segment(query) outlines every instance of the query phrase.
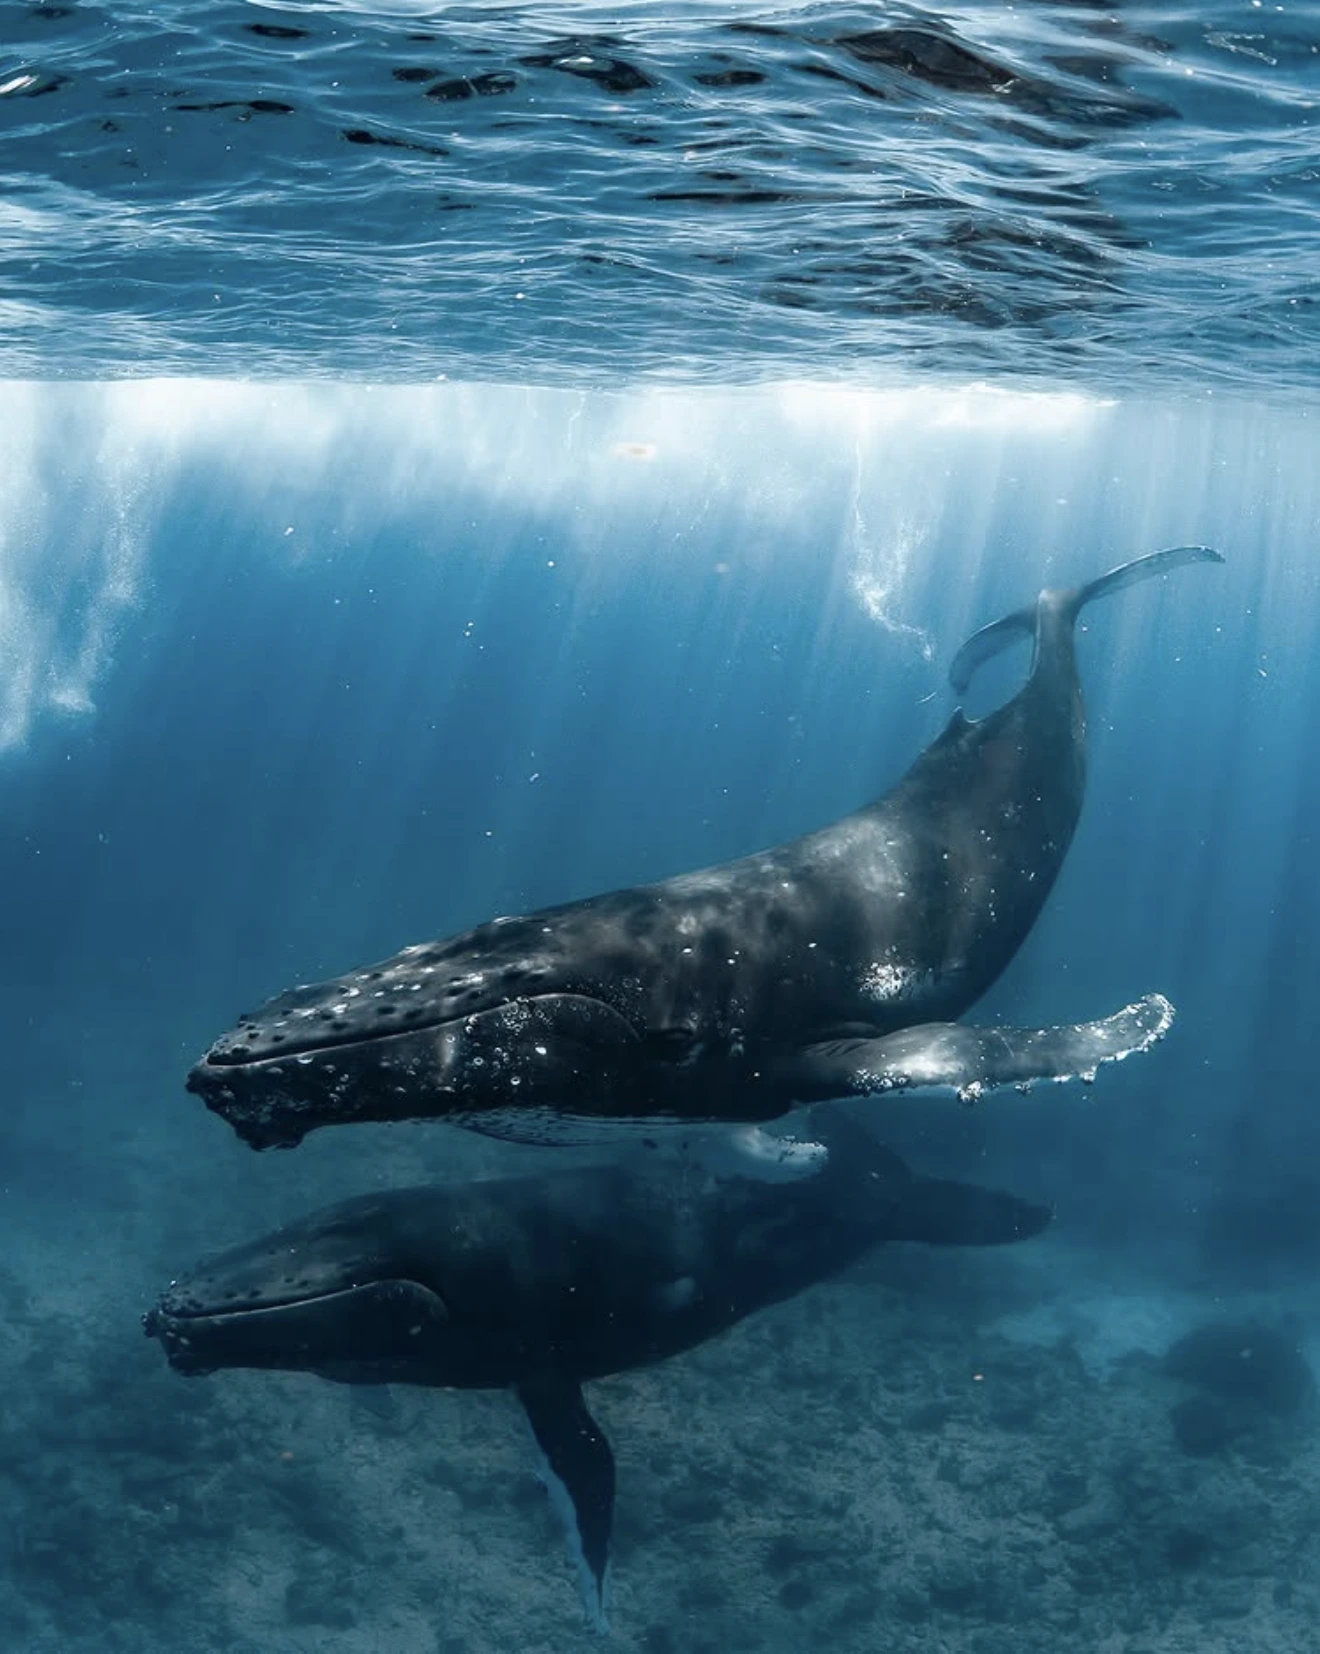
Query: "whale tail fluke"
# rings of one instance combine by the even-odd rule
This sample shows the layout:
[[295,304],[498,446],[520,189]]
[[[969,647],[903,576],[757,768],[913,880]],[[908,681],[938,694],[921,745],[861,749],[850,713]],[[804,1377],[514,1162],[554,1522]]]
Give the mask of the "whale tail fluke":
[[1053,598],[1070,626],[1086,604],[1186,564],[1204,562],[1222,563],[1225,559],[1217,552],[1205,546],[1178,546],[1157,551],[1127,562],[1078,587],[1058,593],[1044,592],[1036,602],[982,627],[965,642],[955,656],[949,671],[950,683],[957,694],[964,694],[977,670],[1023,635],[1035,637],[1041,605]]

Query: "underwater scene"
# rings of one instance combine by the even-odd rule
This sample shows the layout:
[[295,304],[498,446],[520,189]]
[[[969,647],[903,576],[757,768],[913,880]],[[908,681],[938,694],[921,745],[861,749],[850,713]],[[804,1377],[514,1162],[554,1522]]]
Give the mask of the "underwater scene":
[[0,878],[6,1104],[0,1112],[0,1654],[718,1654],[1312,1654],[1320,1621],[1320,1124],[1314,1106],[1320,973],[1320,571],[1313,544],[1320,517],[1320,11],[1312,5],[696,3],[0,0]]

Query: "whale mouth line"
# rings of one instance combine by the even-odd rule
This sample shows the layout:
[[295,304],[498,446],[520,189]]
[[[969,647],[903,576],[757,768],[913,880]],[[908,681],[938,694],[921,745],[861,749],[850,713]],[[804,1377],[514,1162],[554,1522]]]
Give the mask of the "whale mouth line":
[[[208,1070],[257,1069],[317,1056],[325,1053],[379,1045],[419,1034],[430,1033],[463,1023],[473,1016],[488,1014],[484,1011],[431,1018],[418,1016],[406,1023],[365,1032],[345,1033],[327,1032],[325,1036],[312,1041],[292,1038],[269,1049],[245,1049],[239,1044],[208,1052],[194,1067],[194,1075]],[[516,1001],[510,1000],[491,1006],[488,1010],[498,1010]]]
[[349,1302],[363,1294],[392,1284],[388,1279],[362,1281],[345,1287],[277,1297],[264,1297],[259,1301],[237,1302],[194,1308],[183,1306],[159,1307],[148,1314],[153,1334],[158,1328],[185,1333],[188,1328],[204,1324],[221,1326],[242,1321],[253,1322],[269,1316],[285,1314],[289,1311]]
[[301,1295],[295,1295],[204,1305],[168,1295],[142,1318],[144,1332],[161,1343],[173,1368],[194,1375],[234,1364],[236,1356],[262,1346],[306,1352],[320,1342],[327,1329],[339,1324],[358,1328],[368,1340],[382,1315],[414,1336],[449,1322],[449,1310],[442,1296],[431,1287],[407,1275],[381,1275],[318,1290],[309,1285]]
[[[472,1032],[486,1018],[503,1015],[510,1017],[509,1033],[515,1034],[547,1006],[557,1005],[580,1013],[589,1007],[589,1020],[603,1017],[610,1023],[613,1037],[637,1037],[616,1011],[599,996],[562,989],[546,993],[511,995],[454,1014],[432,1015],[420,1009],[391,1025],[367,1030],[347,1028],[318,1030],[294,1028],[275,1045],[268,1034],[256,1050],[237,1035],[207,1052],[193,1068],[185,1085],[195,1093],[236,1073],[272,1072],[286,1065],[309,1065],[321,1057],[383,1047],[423,1035],[438,1037],[448,1032]],[[541,1021],[547,1036],[553,1031],[549,1021]]]
[[391,1041],[463,1027],[468,1022],[517,1007],[527,1007],[566,997],[562,992],[539,995],[512,995],[454,1014],[404,1013],[400,1020],[368,1031],[329,1028],[313,1037],[299,1037],[297,1030],[275,1045],[267,1035],[262,1049],[245,1048],[240,1040],[210,1051],[197,1063],[190,1078],[212,1071],[261,1068],[333,1052],[383,1045]]

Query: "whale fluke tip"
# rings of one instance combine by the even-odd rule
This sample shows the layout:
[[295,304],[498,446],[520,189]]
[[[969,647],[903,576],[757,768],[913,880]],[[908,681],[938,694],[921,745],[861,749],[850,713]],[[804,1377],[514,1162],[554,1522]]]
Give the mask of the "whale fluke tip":
[[1201,562],[1225,563],[1224,556],[1214,549],[1200,544],[1165,548],[1139,557],[1118,566],[1067,593],[1042,592],[1038,601],[984,626],[962,644],[949,668],[949,683],[959,696],[964,694],[977,670],[1022,635],[1035,635],[1042,606],[1052,598],[1060,607],[1070,633],[1073,620],[1084,606],[1097,599],[1185,565]]

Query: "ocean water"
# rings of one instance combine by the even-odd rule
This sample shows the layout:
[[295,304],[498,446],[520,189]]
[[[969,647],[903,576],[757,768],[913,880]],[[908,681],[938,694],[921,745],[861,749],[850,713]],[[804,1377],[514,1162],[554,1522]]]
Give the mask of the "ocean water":
[[[914,1166],[1052,1203],[1047,1235],[1002,1251],[890,1249],[680,1358],[588,1387],[618,1459],[611,1644],[642,1654],[818,1649],[966,1654],[1303,1654],[1320,1615],[1314,1404],[1283,1415],[1166,1356],[1191,1329],[1227,1325],[1233,1375],[1279,1349],[1320,1369],[1316,985],[1320,980],[1320,788],[1311,733],[1320,690],[1317,212],[1320,13],[1314,5],[773,7],[0,4],[0,889],[4,894],[0,1170],[0,1650],[24,1654],[375,1654],[596,1649],[511,1396],[398,1389],[389,1402],[297,1374],[172,1375],[137,1320],[193,1260],[348,1192],[563,1162],[433,1125],[323,1131],[287,1155],[253,1155],[182,1086],[207,1043],[266,996],[482,920],[714,863],[825,823],[889,786],[951,714],[946,666],[967,634],[1035,593],[1168,543],[1213,544],[1225,566],[1184,570],[1087,611],[1080,647],[1091,734],[1087,806],[1062,878],[1025,946],[976,1017],[1028,1024],[1089,1018],[1155,989],[1179,1007],[1166,1041],[1084,1086],[990,1095],[975,1109],[911,1095],[859,1111]],[[1011,688],[1017,660],[976,687],[973,712]]]
[[636,377],[716,386],[769,379],[1011,376],[1118,390],[1311,390],[1318,327],[1314,289],[1316,16],[1311,5],[1224,0],[1208,6],[1091,3],[841,6],[702,0],[698,3],[357,4],[51,3],[0,9],[0,178],[0,367],[22,377],[182,374],[609,384]]

